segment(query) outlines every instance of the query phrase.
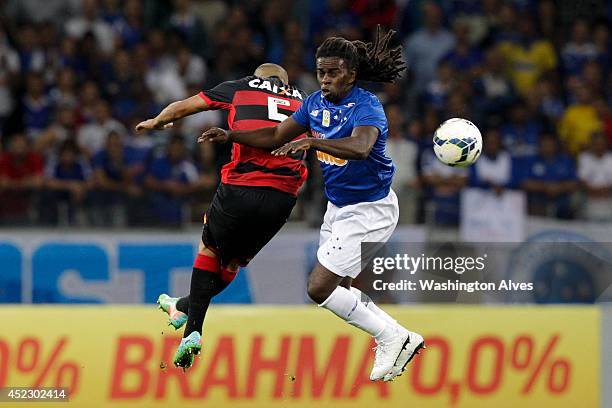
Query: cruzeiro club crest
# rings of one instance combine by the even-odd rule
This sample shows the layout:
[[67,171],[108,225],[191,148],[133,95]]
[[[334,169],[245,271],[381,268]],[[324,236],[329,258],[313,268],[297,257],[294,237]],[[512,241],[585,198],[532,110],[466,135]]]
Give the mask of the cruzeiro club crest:
[[329,127],[330,125],[330,120],[331,114],[330,116],[330,111],[326,110],[323,110],[322,117],[322,126],[325,127]]

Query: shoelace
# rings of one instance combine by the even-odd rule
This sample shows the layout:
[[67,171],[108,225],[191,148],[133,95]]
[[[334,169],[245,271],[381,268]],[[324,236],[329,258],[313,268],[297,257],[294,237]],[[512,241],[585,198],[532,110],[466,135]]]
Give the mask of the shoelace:
[[377,344],[376,346],[371,349],[374,351],[375,351],[375,361],[385,350],[388,345],[388,344],[382,341],[378,343]]

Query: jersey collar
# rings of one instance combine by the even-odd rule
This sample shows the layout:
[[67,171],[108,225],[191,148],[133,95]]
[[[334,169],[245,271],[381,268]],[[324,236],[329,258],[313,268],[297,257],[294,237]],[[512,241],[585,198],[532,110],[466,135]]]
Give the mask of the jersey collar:
[[337,103],[334,103],[330,101],[323,97],[321,93],[321,98],[326,102],[324,103],[328,105],[337,106],[344,105],[353,100],[357,92],[357,86],[353,86],[353,87],[349,93],[342,99]]

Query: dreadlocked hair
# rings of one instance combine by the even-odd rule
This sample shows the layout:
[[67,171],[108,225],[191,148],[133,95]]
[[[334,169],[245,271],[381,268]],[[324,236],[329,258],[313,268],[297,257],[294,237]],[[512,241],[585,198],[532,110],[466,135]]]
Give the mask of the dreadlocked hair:
[[355,69],[357,73],[356,79],[360,80],[376,82],[394,82],[406,68],[404,61],[402,59],[402,49],[401,45],[390,49],[388,47],[390,40],[396,31],[391,30],[381,37],[381,28],[378,24],[374,43],[365,43],[362,41],[350,41],[340,37],[331,37],[326,39],[318,48],[316,54],[316,58],[327,57],[336,57],[344,59],[350,69]]

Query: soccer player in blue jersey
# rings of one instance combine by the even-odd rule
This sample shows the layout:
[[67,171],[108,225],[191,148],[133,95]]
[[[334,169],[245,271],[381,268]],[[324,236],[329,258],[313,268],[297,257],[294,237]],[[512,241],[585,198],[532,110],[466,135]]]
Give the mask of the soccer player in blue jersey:
[[[352,325],[372,335],[377,343],[375,359],[370,379],[389,381],[402,372],[409,361],[424,345],[423,337],[404,328],[357,289],[351,287],[351,282],[361,271],[361,242],[387,242],[397,225],[399,213],[397,198],[390,186],[394,172],[394,164],[385,154],[387,134],[387,121],[382,105],[376,96],[356,85],[357,80],[393,82],[405,67],[401,58],[401,47],[388,48],[393,31],[381,36],[379,27],[374,44],[334,37],[326,39],[317,50],[316,57],[317,76],[321,89],[309,96],[294,114],[276,126],[247,131],[230,131],[214,128],[203,133],[199,140],[224,143],[230,141],[258,148],[276,149],[272,154],[285,155],[315,148],[323,171],[326,195],[329,201],[320,234],[318,262],[309,277],[308,294],[312,300]],[[309,130],[313,137],[291,142],[295,137]]]

